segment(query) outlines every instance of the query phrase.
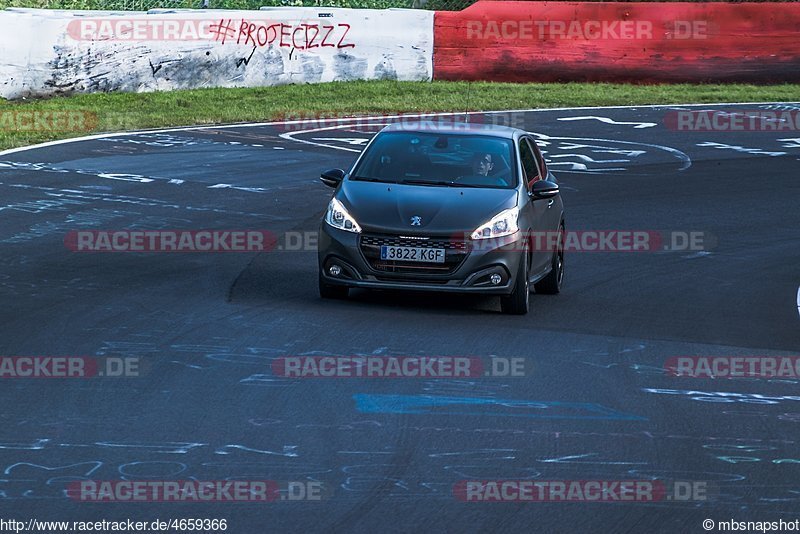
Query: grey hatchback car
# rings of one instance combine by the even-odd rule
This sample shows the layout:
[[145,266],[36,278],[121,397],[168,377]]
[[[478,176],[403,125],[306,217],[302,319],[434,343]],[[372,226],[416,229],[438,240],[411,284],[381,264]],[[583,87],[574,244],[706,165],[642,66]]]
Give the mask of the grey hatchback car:
[[529,308],[529,294],[533,288],[540,293],[559,293],[564,275],[564,208],[556,178],[548,169],[533,137],[523,130],[500,126],[476,125],[435,125],[422,123],[389,125],[372,138],[349,172],[334,168],[321,174],[322,182],[335,189],[322,221],[318,249],[320,295],[324,298],[346,298],[350,288],[416,290],[499,295],[504,313],[525,314]]

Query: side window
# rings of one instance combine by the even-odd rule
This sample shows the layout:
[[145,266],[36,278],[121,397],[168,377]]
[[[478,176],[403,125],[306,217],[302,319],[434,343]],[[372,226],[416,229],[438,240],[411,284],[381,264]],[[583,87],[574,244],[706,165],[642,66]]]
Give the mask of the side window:
[[520,152],[520,156],[527,186],[529,190],[533,183],[540,178],[535,156],[533,151],[528,143],[526,139],[522,139],[519,146]]
[[540,150],[535,140],[530,139],[528,140],[532,147],[535,154],[536,159],[540,173],[540,178],[545,179],[547,175],[547,168],[544,159]]

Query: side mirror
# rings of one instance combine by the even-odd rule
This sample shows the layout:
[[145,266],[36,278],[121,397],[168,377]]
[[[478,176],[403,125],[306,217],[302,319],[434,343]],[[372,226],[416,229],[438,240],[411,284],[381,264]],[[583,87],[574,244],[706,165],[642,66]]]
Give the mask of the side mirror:
[[321,175],[320,179],[324,184],[330,187],[335,188],[342,182],[345,176],[345,171],[338,169],[332,169],[324,171]]
[[531,195],[534,199],[544,199],[551,198],[559,194],[560,190],[558,184],[554,182],[546,180],[539,180],[533,184]]

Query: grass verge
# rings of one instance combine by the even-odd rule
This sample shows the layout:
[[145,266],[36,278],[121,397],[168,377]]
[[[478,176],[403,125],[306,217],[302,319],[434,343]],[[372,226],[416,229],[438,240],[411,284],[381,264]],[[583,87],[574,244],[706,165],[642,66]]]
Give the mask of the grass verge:
[[[736,84],[716,85],[675,84],[671,85],[588,84],[578,83],[554,84],[512,84],[502,83],[357,81],[240,89],[203,89],[147,93],[102,93],[56,97],[42,100],[0,101],[0,150],[53,140],[95,133],[182,126],[277,120],[284,117],[305,118],[320,114],[456,111],[480,111],[561,107],[694,103],[800,101],[800,85],[790,84],[761,86]],[[46,112],[66,112],[71,115],[54,125],[47,117]],[[39,113],[39,122],[31,115],[25,112]]]

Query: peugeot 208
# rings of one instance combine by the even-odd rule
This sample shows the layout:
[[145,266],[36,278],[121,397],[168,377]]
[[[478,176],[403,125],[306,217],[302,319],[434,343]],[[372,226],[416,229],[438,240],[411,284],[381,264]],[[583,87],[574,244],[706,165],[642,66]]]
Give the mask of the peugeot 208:
[[564,209],[556,178],[549,172],[534,139],[526,131],[502,126],[474,125],[436,125],[421,123],[389,125],[374,136],[348,173],[338,168],[322,173],[321,181],[335,190],[321,224],[318,250],[320,295],[324,298],[345,298],[350,288],[417,290],[499,295],[504,313],[527,314],[532,286],[539,293],[559,293],[564,274]]

